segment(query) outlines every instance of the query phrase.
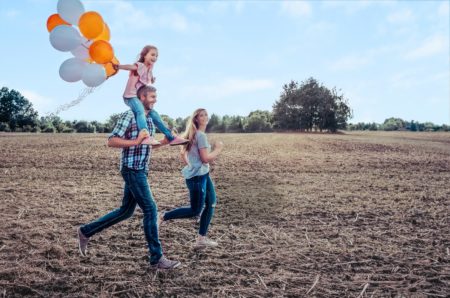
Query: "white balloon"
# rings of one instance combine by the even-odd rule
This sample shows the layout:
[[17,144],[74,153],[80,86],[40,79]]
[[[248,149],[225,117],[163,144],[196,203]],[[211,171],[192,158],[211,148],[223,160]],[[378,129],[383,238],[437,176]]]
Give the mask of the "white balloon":
[[77,58],[84,60],[90,58],[89,52],[89,48],[93,41],[90,41],[83,37],[81,38],[83,39],[81,45],[71,51],[72,54]]
[[63,19],[69,23],[78,26],[78,21],[80,17],[85,11],[83,4],[78,0],[59,0],[57,4],[57,11],[58,13],[61,17]]
[[76,82],[80,80],[81,80],[84,69],[88,64],[88,63],[80,59],[76,58],[69,58],[62,63],[59,70],[60,77],[65,81],[70,82]]
[[88,64],[84,69],[82,76],[82,80],[85,84],[86,86],[91,87],[96,87],[103,83],[106,79],[106,72],[102,64]]
[[53,29],[50,33],[50,42],[54,48],[60,51],[64,51],[64,52],[73,50],[81,44],[81,37],[78,31],[74,28],[70,26],[66,25],[59,25]]

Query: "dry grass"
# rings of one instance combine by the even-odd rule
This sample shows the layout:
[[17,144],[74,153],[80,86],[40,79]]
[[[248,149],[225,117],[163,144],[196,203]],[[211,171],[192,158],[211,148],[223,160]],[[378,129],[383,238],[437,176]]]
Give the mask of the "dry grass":
[[[78,253],[75,228],[119,206],[123,184],[118,171],[119,151],[105,148],[106,135],[51,135],[1,134],[0,173],[0,213],[0,297],[45,296],[119,296],[123,297],[156,296],[232,296],[236,297],[281,296],[355,297],[422,296],[445,297],[450,293],[450,135],[442,133],[378,133],[314,134],[241,134],[211,135],[213,139],[222,139],[226,145],[225,152],[214,167],[212,175],[217,187],[218,204],[209,235],[220,242],[220,248],[198,252],[191,249],[197,228],[195,222],[188,220],[166,223],[161,229],[161,238],[166,255],[183,261],[182,269],[170,272],[154,272],[148,268],[146,244],[141,226],[142,214],[139,209],[133,218],[92,237],[89,258],[81,258]],[[155,150],[151,165],[150,184],[160,209],[167,209],[187,203],[187,190],[180,174],[176,148]]]

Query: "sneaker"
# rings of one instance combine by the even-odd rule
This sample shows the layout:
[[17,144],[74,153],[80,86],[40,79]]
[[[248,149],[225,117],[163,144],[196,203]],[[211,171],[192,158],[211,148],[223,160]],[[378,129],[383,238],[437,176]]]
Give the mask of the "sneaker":
[[87,246],[89,239],[89,237],[86,237],[81,231],[80,227],[78,227],[77,231],[78,237],[79,251],[80,253],[83,257],[87,256]]
[[152,137],[147,137],[140,143],[142,144],[154,146],[157,145],[161,145],[161,143]]
[[158,263],[151,265],[150,264],[151,268],[156,269],[174,269],[180,266],[182,264],[178,261],[173,261],[168,259],[164,256],[162,256],[158,262]]
[[195,246],[197,248],[215,247],[219,246],[218,245],[218,243],[212,240],[205,236],[199,236],[197,239]]
[[182,145],[188,143],[189,141],[189,140],[182,138],[178,136],[174,136],[176,137],[171,141],[169,142],[170,146]]

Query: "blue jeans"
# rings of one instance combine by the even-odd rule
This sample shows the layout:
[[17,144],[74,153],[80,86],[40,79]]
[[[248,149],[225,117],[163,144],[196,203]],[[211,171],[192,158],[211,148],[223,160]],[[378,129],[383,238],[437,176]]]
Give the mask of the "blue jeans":
[[121,207],[88,224],[81,227],[81,231],[85,236],[90,237],[115,224],[132,216],[137,203],[142,210],[144,215],[143,220],[144,231],[150,254],[150,264],[156,264],[162,256],[162,250],[158,235],[157,218],[157,207],[153,198],[147,179],[147,173],[143,170],[132,170],[123,166],[121,173],[125,182],[123,199]]
[[[136,97],[131,98],[124,98],[125,102],[132,110],[136,120],[137,126],[139,130],[145,129],[149,130],[148,127],[144,107],[141,101]],[[166,127],[160,116],[153,108],[150,112],[150,116],[152,120],[155,125],[166,137],[170,142],[175,138],[172,133],[170,129]]]
[[186,184],[189,190],[190,198],[190,206],[182,207],[169,211],[164,214],[164,220],[167,220],[183,218],[189,218],[197,216],[201,213],[199,235],[206,236],[210,222],[213,216],[217,200],[214,185],[208,173],[201,176],[196,176],[186,180]]

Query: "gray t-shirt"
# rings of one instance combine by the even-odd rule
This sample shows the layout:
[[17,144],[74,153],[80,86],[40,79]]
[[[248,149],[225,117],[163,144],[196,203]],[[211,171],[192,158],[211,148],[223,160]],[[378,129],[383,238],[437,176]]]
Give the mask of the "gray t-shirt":
[[208,142],[207,137],[205,133],[201,131],[197,131],[194,138],[194,141],[190,150],[187,154],[189,164],[184,167],[181,172],[185,179],[189,179],[195,176],[199,176],[207,174],[209,171],[209,163],[203,163],[200,157],[199,149],[206,148],[209,152],[211,147]]

